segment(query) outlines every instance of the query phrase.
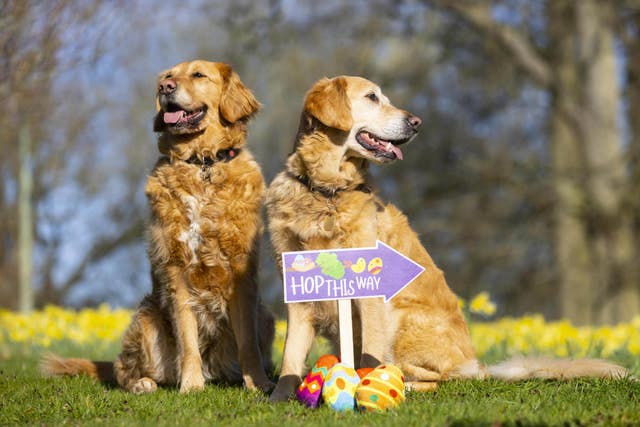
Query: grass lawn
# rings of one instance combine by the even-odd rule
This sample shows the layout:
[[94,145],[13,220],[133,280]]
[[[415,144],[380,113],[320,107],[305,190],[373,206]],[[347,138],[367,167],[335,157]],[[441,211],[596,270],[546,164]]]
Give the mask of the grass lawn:
[[[37,369],[40,350],[24,345],[9,344],[12,348],[5,348],[4,356],[0,355],[0,425],[170,425],[279,426],[302,425],[306,426],[359,425],[375,426],[482,425],[640,425],[640,382],[599,380],[579,380],[560,382],[538,380],[515,383],[504,383],[496,381],[461,381],[444,383],[433,393],[409,393],[404,404],[395,410],[376,414],[354,413],[337,413],[326,407],[312,411],[294,401],[284,404],[269,404],[266,395],[237,388],[209,384],[204,392],[182,395],[174,388],[163,388],[151,395],[136,396],[83,377],[71,378],[42,378]],[[103,360],[113,359],[120,348],[115,344],[100,348],[58,343],[49,350],[65,355],[80,355]],[[619,353],[615,359],[632,369],[635,375],[640,375],[640,362],[630,354]],[[499,354],[493,354],[490,358],[499,358]]]

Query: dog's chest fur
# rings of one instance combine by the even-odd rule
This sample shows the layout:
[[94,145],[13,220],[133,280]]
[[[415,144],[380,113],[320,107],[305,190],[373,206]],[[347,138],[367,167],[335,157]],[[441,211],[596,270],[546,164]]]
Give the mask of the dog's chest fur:
[[[158,164],[149,178],[146,189],[152,213],[149,231],[149,249],[152,263],[157,266],[170,264],[179,266],[188,274],[191,288],[211,290],[211,281],[222,285],[230,281],[234,263],[246,261],[252,248],[247,242],[260,230],[260,219],[257,213],[261,198],[263,184],[257,166],[254,171],[246,161],[238,159],[230,163],[216,164],[211,167],[208,180],[203,178],[200,168],[185,163],[171,164],[166,162]],[[238,173],[243,173],[243,180],[233,176]]]
[[274,228],[281,226],[294,232],[300,245],[300,250],[309,249],[326,249],[344,247],[358,247],[375,245],[378,234],[378,217],[377,212],[380,207],[379,203],[374,195],[358,191],[351,191],[339,192],[333,198],[328,198],[310,191],[289,180],[284,186],[284,191],[272,196],[290,198],[290,203],[273,203],[271,207],[277,207],[277,212],[272,208],[270,212],[270,220],[276,223]]

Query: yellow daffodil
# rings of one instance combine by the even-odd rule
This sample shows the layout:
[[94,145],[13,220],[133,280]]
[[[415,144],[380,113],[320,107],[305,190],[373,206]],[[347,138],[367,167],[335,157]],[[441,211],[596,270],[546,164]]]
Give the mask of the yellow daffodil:
[[[512,354],[538,354],[563,357],[583,357],[587,356],[608,357],[619,351],[640,355],[640,314],[629,322],[610,326],[588,327],[576,327],[566,320],[548,322],[540,315],[528,315],[518,318],[507,317],[490,322],[471,322],[469,326],[476,353],[480,357],[495,349]],[[71,310],[51,305],[27,315],[0,309],[0,358],[11,358],[11,344],[33,345],[45,348],[59,341],[68,341],[80,344],[107,345],[119,342],[132,317],[132,310],[110,309],[106,304],[94,309]],[[496,307],[485,291],[475,297],[468,305],[470,312],[486,315],[494,315]],[[281,357],[286,335],[286,322],[280,319],[276,324],[276,332],[273,346],[275,361]],[[327,340],[320,340],[320,349],[329,348]]]
[[470,312],[488,316],[492,316],[496,311],[496,304],[491,301],[488,292],[484,291],[475,296],[471,301],[469,305]]

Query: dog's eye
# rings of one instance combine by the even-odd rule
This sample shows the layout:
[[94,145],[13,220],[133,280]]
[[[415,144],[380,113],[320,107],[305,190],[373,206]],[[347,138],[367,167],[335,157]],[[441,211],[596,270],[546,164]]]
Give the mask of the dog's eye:
[[365,96],[372,101],[377,103],[379,100],[378,96],[373,92],[370,93]]
[[199,72],[196,72],[192,74],[192,77],[197,78],[201,78],[205,77],[205,75]]

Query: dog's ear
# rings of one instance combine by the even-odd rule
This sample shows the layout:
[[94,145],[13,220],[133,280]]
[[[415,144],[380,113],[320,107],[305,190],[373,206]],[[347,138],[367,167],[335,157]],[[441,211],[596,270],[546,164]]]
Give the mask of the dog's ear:
[[228,64],[219,64],[219,69],[223,79],[223,85],[219,109],[222,117],[230,123],[234,123],[241,120],[247,120],[253,116],[260,108],[260,104],[249,89],[244,86],[239,77]]
[[307,94],[304,107],[305,111],[326,126],[344,131],[349,131],[353,123],[350,104],[346,91],[347,81],[342,77],[338,77],[331,79],[323,78],[315,84]]

